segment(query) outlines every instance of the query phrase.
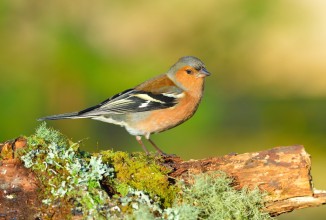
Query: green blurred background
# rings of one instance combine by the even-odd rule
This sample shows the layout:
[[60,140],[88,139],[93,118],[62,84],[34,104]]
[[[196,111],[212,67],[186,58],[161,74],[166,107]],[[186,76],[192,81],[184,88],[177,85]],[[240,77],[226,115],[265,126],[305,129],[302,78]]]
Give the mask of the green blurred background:
[[[312,157],[315,188],[326,189],[325,162],[326,152],[326,12],[326,1],[279,0],[273,1],[254,0],[250,1],[215,0],[201,1],[180,0],[173,1],[36,1],[1,0],[0,5],[0,121],[2,125],[0,132],[0,142],[23,134],[29,136],[40,123],[36,119],[42,116],[80,110],[95,104],[125,89],[130,88],[157,74],[163,73],[180,57],[186,55],[197,56],[205,62],[208,70],[213,74],[207,78],[205,95],[197,113],[191,120],[172,130],[153,136],[153,140],[168,153],[175,153],[185,159],[210,157],[235,152],[241,153],[266,149],[276,146],[303,144]],[[48,122],[75,141],[82,140],[84,150],[95,151],[106,149],[137,151],[141,150],[134,138],[121,127],[84,119]],[[325,219],[326,207],[307,209],[282,216],[278,219]]]

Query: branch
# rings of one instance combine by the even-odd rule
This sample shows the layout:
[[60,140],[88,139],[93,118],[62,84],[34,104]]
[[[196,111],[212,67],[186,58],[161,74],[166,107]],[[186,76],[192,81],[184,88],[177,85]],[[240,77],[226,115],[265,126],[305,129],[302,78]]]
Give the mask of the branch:
[[[234,179],[234,188],[239,189],[245,186],[252,189],[257,187],[268,194],[264,197],[266,211],[273,216],[279,215],[297,209],[322,205],[326,203],[326,191],[315,190],[312,186],[312,179],[310,173],[311,166],[310,155],[306,153],[303,146],[289,146],[287,147],[279,147],[254,153],[234,154],[211,158],[196,160],[183,161],[178,157],[172,157],[166,158],[164,165],[169,166],[173,168],[173,172],[169,174],[172,178],[182,179],[191,184],[190,174],[197,174],[207,172],[220,170],[225,172]],[[40,202],[37,197],[38,183],[37,179],[34,174],[24,167],[18,159],[13,159],[14,155],[10,149],[22,148],[26,146],[26,140],[22,138],[18,138],[0,145],[0,158],[7,158],[0,160],[0,217],[32,217],[37,213]],[[28,201],[33,203],[28,203],[17,206],[17,201]]]
[[25,168],[22,164],[19,159],[14,159],[14,150],[25,147],[26,145],[26,140],[23,138],[17,138],[17,139],[8,141],[2,144],[0,142],[0,219],[35,219],[39,207],[41,207],[41,202],[38,197],[38,191],[39,187],[37,178],[31,170]]
[[226,155],[221,157],[217,157],[199,160],[195,160],[183,161],[179,158],[171,159],[169,163],[174,168],[174,172],[170,174],[173,178],[188,180],[190,174],[195,174],[212,171],[220,170],[226,172],[230,177],[234,178],[234,187],[239,188],[246,186],[250,188],[258,187],[268,195],[264,198],[266,209],[273,217],[297,209],[322,205],[326,203],[326,191],[314,190],[312,186],[312,178],[310,174],[311,166],[310,155],[307,154],[303,146],[289,146],[287,147],[278,147],[268,150],[253,153],[235,154]]

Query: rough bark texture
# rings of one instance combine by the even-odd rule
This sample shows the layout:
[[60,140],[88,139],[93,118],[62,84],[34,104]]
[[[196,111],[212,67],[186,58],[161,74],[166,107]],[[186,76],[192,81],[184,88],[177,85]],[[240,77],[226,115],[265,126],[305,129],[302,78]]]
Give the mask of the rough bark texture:
[[[226,172],[230,177],[234,178],[234,187],[239,188],[246,186],[250,188],[258,187],[262,190],[268,192],[265,198],[266,206],[266,210],[273,216],[277,215],[297,209],[322,205],[326,203],[326,191],[313,190],[310,172],[311,167],[310,156],[305,151],[303,146],[290,146],[286,147],[277,147],[272,149],[259,152],[239,154],[233,154],[217,157],[199,160],[182,161],[179,157],[166,158],[166,165],[172,166],[174,170],[170,175],[175,178],[182,179],[191,183],[190,174],[195,174],[212,171],[220,170]],[[0,219],[23,218],[31,219],[37,215],[40,202],[37,197],[38,186],[36,177],[16,159],[10,150],[20,148],[26,146],[26,141],[22,138],[18,138],[0,145],[0,156],[7,159],[0,160]]]
[[311,164],[310,155],[306,153],[303,146],[289,146],[287,147],[278,147],[268,150],[253,153],[235,154],[199,160],[195,160],[183,161],[178,158],[173,160],[169,163],[174,167],[174,171],[170,176],[181,179],[188,180],[190,174],[194,174],[219,170],[226,172],[230,177],[234,178],[234,186],[241,189],[244,185],[250,188],[257,187],[268,193],[265,199],[267,211],[273,216],[292,211],[292,210],[321,205],[326,203],[326,191],[314,190],[312,186],[312,178],[310,174]]
[[26,140],[22,138],[18,138],[0,145],[1,158],[7,158],[3,160],[0,159],[0,220],[15,219],[34,219],[38,216],[39,212],[38,208],[40,207],[41,203],[38,198],[37,193],[39,187],[37,179],[34,174],[34,173],[24,167],[19,159],[14,159],[13,150],[24,147],[26,144]]

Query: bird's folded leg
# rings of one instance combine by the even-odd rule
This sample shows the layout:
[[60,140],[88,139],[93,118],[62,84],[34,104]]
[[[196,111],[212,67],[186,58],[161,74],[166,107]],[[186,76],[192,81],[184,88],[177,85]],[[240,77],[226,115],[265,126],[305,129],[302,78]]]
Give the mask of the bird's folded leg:
[[141,139],[141,136],[136,136],[136,139],[146,153],[148,156],[149,152],[143,143]]
[[162,151],[149,137],[148,140],[157,151],[162,155],[168,155]]

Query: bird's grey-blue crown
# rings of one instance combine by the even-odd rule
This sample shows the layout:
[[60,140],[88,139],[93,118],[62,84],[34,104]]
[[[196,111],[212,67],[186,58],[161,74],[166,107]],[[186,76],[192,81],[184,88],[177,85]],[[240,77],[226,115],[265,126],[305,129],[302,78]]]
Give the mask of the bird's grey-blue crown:
[[200,69],[205,68],[205,64],[199,59],[197,57],[191,56],[183,56],[185,57],[181,57],[170,69],[170,71],[172,71],[180,68],[187,65],[188,66],[194,67],[196,69]]

